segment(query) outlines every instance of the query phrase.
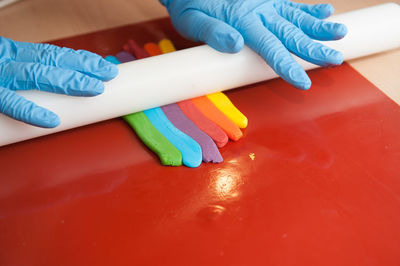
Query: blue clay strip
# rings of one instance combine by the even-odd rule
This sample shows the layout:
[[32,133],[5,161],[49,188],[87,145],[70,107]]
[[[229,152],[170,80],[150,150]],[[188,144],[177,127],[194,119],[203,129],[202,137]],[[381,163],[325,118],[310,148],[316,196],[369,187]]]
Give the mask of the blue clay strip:
[[107,57],[103,58],[109,62],[116,64],[120,64],[120,62],[116,57],[112,56],[105,56]]
[[178,129],[171,123],[163,112],[160,107],[158,107],[144,111],[145,115],[148,117],[151,122],[157,129],[163,135],[181,152],[183,164],[189,167],[197,167],[201,164],[202,160],[202,151],[200,145],[190,137]]

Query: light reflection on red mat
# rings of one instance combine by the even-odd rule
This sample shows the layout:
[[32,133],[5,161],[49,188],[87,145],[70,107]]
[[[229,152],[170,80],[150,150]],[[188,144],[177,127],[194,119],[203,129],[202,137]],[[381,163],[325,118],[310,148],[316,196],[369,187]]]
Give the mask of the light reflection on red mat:
[[[146,149],[123,121],[116,119],[21,143],[0,148],[0,265],[253,265],[400,265],[400,108],[347,64],[340,67],[310,71],[313,88],[307,92],[297,90],[280,80],[275,80],[226,93],[235,105],[249,117],[249,125],[242,140],[229,143],[220,151],[226,162],[220,164],[204,164],[196,169],[162,167],[151,152]],[[56,43],[98,52],[102,55],[115,54],[126,40],[134,38],[143,43],[169,36],[180,49],[191,45],[176,36],[166,19],[63,40]],[[249,157],[252,152],[256,155],[254,161]]]

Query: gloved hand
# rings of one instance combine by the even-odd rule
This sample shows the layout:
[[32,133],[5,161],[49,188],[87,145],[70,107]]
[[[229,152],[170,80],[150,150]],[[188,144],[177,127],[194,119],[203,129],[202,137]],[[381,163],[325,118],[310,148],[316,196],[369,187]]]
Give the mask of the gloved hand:
[[112,79],[118,74],[118,70],[115,65],[103,60],[100,56],[87,51],[80,50],[76,51],[68,48],[61,48],[53,45],[16,42],[6,38],[0,37],[0,112],[12,118],[37,126],[47,128],[56,127],[60,122],[59,117],[54,113],[37,105],[30,101],[15,93],[14,90],[25,90],[36,89],[44,91],[59,93],[76,96],[94,96],[100,94],[104,91],[104,86],[102,82]]
[[180,34],[191,40],[204,42],[219,51],[233,53],[240,51],[245,44],[259,54],[274,70],[280,76],[288,82],[300,89],[307,89],[311,87],[311,82],[304,70],[291,56],[290,52],[309,62],[323,66],[341,64],[343,60],[342,54],[319,43],[313,41],[312,39],[323,40],[336,40],[344,37],[347,32],[346,27],[341,24],[328,22],[320,20],[329,16],[333,13],[333,7],[328,4],[311,5],[295,3],[288,0],[160,0],[168,9],[173,24]]

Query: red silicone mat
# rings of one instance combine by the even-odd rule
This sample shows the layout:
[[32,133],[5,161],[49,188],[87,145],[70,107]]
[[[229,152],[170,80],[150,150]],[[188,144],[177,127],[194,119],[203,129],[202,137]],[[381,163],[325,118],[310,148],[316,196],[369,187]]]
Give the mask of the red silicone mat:
[[[400,265],[400,108],[348,65],[309,72],[313,83],[311,90],[306,92],[295,89],[279,79],[230,91],[226,94],[250,120],[242,140],[230,143],[220,151],[226,161],[221,164],[204,164],[195,169],[183,167],[163,167],[120,118],[0,148],[0,265],[75,265],[186,265],[335,265]],[[65,39],[53,43],[70,47],[87,49],[102,55],[115,54],[128,39],[132,38],[140,44],[168,37],[181,49],[193,45],[175,34],[167,18]]]

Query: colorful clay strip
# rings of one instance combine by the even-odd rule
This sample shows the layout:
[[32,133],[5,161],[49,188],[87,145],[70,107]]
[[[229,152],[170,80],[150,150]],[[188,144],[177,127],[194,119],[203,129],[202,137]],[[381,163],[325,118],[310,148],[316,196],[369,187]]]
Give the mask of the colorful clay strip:
[[163,54],[163,53],[159,47],[156,43],[146,43],[144,46],[145,51],[146,51],[149,56],[155,56]]
[[180,151],[166,138],[158,131],[143,112],[137,112],[123,117],[126,122],[133,128],[138,136],[145,145],[155,153],[159,157],[162,164],[170,166],[182,166],[182,155]]
[[150,121],[158,130],[164,136],[181,152],[183,164],[189,167],[197,167],[201,164],[202,160],[202,151],[200,145],[190,137],[179,130],[170,122],[161,109],[158,107],[151,109],[143,111]]
[[[217,146],[221,147],[225,146],[228,141],[228,138],[225,132],[220,128],[213,122],[203,115],[191,101],[192,100],[188,100],[177,103],[180,108],[184,113],[193,123],[197,125],[198,128],[204,132],[213,139]],[[174,44],[168,39],[162,39],[158,45],[163,53],[168,53],[176,51]]]
[[192,138],[201,146],[203,161],[207,163],[210,162],[219,163],[223,161],[222,157],[216,145],[212,139],[205,133],[198,128],[182,111],[177,104],[171,104],[160,107],[170,122],[178,129]]
[[247,117],[242,114],[233,104],[230,100],[225,94],[220,92],[215,92],[217,93],[209,94],[207,95],[208,99],[210,99],[216,107],[230,119],[240,128],[246,128],[248,123],[248,121]]
[[116,57],[112,56],[105,56],[107,57],[103,58],[109,62],[116,64],[120,64],[121,63]]
[[234,123],[214,105],[206,96],[203,96],[192,99],[192,101],[199,110],[208,118],[216,124],[223,129],[229,138],[235,141],[239,140],[243,135],[239,127]]
[[[165,137],[181,152],[182,156],[182,160],[183,164],[189,167],[197,167],[201,164],[202,160],[202,151],[200,145],[190,137],[175,127],[168,119],[163,112],[159,106],[155,108],[144,111],[144,113],[161,134]],[[130,40],[129,43],[130,50],[136,58],[145,58],[150,56],[147,51],[141,48],[132,40]],[[159,55],[161,52],[158,47],[159,46],[150,45],[150,50],[154,55],[155,51]]]
[[219,148],[224,147],[228,141],[228,137],[224,131],[213,122],[205,116],[203,114],[194,104],[191,100],[188,100],[177,103],[180,108],[186,116],[204,132],[211,137]]
[[[123,117],[124,119],[134,130],[143,143],[158,156],[160,160],[163,165],[174,166],[178,166],[182,165],[182,156],[178,149],[174,146],[152,125],[150,121],[143,112],[137,112]],[[104,59],[110,62],[117,64],[131,61],[136,59],[132,55],[126,52],[120,52],[115,56],[117,57],[109,56]]]
[[176,49],[173,43],[168,39],[165,39],[161,40],[158,44],[158,45],[163,53],[168,53],[176,51]]

